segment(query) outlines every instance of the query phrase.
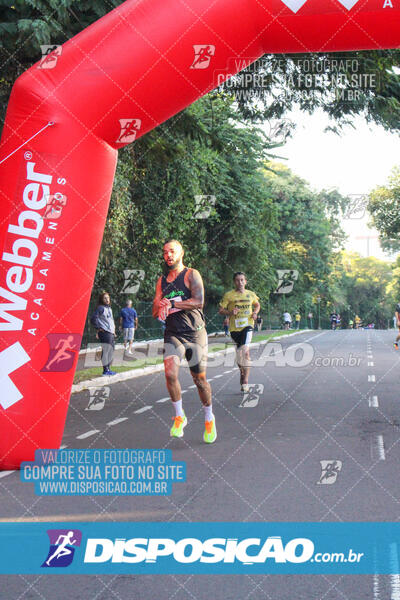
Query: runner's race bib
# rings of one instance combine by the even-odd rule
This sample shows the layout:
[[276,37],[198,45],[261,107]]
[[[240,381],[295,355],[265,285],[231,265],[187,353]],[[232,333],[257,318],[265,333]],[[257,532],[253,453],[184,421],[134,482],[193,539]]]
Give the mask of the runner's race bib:
[[241,318],[235,319],[235,327],[238,328],[243,328],[247,326],[248,326],[248,319],[247,317],[243,317]]

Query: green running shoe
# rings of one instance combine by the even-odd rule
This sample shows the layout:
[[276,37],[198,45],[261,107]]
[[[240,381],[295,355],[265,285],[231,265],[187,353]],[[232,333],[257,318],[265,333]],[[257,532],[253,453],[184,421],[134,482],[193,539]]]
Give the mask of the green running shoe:
[[214,416],[213,420],[205,422],[205,429],[203,437],[204,442],[208,443],[212,443],[216,440],[217,436],[217,434],[215,422],[215,418]]
[[183,430],[184,428],[187,424],[187,419],[184,413],[183,417],[181,416],[177,416],[173,418],[174,422],[174,423],[170,431],[170,436],[175,437],[183,437]]

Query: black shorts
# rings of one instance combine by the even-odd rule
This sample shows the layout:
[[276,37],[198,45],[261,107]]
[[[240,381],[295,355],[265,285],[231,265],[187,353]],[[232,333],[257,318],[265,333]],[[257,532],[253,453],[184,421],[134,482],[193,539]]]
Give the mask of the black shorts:
[[231,331],[230,334],[232,339],[235,343],[238,349],[239,348],[244,345],[248,345],[251,343],[253,331],[253,327],[248,326],[239,331]]
[[170,356],[177,356],[181,360],[184,356],[187,361],[191,372],[198,374],[206,371],[208,347],[208,339],[206,329],[204,328],[198,331],[191,331],[179,333],[171,332],[166,331],[164,335],[164,359]]

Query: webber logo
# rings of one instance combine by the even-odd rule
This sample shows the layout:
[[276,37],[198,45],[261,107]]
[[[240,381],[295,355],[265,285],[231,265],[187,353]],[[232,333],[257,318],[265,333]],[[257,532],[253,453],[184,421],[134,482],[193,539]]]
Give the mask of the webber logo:
[[[0,302],[0,332],[13,331],[21,331],[23,326],[23,316],[27,308],[27,300],[24,296],[32,286],[34,277],[33,268],[39,252],[38,242],[44,223],[40,211],[45,208],[53,176],[37,171],[35,162],[28,160],[26,164],[26,181],[23,182],[22,197],[23,208],[16,218],[16,222],[8,225],[2,260],[6,265],[6,287],[0,287],[0,297],[7,302]],[[5,410],[20,400],[23,396],[8,376],[31,360],[20,342],[15,342],[0,353],[0,383],[2,391],[0,404]]]
[[248,565],[259,563],[264,563],[269,560],[279,563],[303,563],[310,560],[314,552],[314,543],[308,538],[295,538],[284,544],[280,536],[271,536],[263,540],[259,538],[234,539],[220,538],[210,538],[203,541],[196,538],[184,538],[177,541],[169,538],[117,538],[113,540],[106,538],[88,538],[84,559],[84,563],[155,563],[160,559],[170,558],[179,563],[185,564],[196,563],[233,563],[238,562]]
[[0,287],[0,296],[9,301],[9,304],[0,304],[0,331],[17,331],[22,329],[23,320],[10,313],[14,311],[18,312],[25,311],[27,307],[27,300],[21,296],[31,288],[33,281],[33,267],[38,255],[39,250],[37,241],[42,230],[44,223],[43,219],[39,211],[45,208],[50,191],[50,185],[52,181],[52,176],[35,171],[35,162],[28,161],[26,165],[26,177],[27,181],[22,191],[23,209],[17,217],[17,224],[8,225],[5,247],[7,250],[2,253],[2,261],[10,265],[6,274],[6,282],[7,288]]

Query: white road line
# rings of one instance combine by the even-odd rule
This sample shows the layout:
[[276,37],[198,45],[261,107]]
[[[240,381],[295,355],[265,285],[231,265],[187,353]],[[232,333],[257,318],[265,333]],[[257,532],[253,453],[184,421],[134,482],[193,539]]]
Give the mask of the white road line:
[[[373,576],[373,594],[374,600],[380,600],[380,587],[379,574],[375,572]],[[374,566],[374,570],[377,571],[378,569],[377,553],[376,546],[373,551]]]
[[379,576],[378,574],[374,574],[373,577],[373,594],[374,600],[379,600],[380,598],[380,591],[379,580]]
[[[302,341],[302,343],[307,342],[311,340],[313,340],[317,338],[322,335],[326,334],[327,332],[328,331],[324,331],[316,335],[314,335],[310,337],[305,340]],[[282,338],[286,337],[287,336],[282,336]]]
[[139,414],[152,409],[152,406],[145,406],[141,408],[133,412],[136,414]]
[[385,452],[384,447],[383,436],[382,435],[378,435],[377,438],[377,445],[379,457],[379,460],[385,460]]
[[222,374],[214,376],[214,379],[216,379],[224,376],[224,374]]
[[8,470],[0,472],[0,478],[3,478],[17,471],[15,470]]
[[188,390],[181,390],[181,395],[187,393]]
[[374,362],[368,362],[368,365],[366,366],[374,366]]
[[232,369],[230,370],[228,370],[223,373],[227,374],[230,373],[234,370]]
[[162,398],[156,401],[157,403],[161,403],[166,402],[171,399],[169,398],[171,397],[165,397],[163,398]]
[[192,385],[187,388],[189,389],[187,390],[192,389],[196,388],[196,385]]
[[368,382],[374,382],[376,381],[375,376],[376,375],[368,375]]
[[60,449],[64,449],[68,447],[66,444],[64,444],[60,446]]
[[390,543],[390,566],[392,571],[394,571],[390,574],[391,590],[391,600],[400,600],[400,585],[399,564],[397,547],[397,543]]
[[120,418],[114,419],[114,420],[107,423],[108,426],[113,426],[125,421],[128,420],[128,417],[123,417],[125,418]]
[[99,430],[93,430],[89,431],[76,437],[76,439],[85,439],[94,435],[100,432]]
[[369,407],[378,408],[379,406],[378,397],[376,396],[372,396],[368,398]]

